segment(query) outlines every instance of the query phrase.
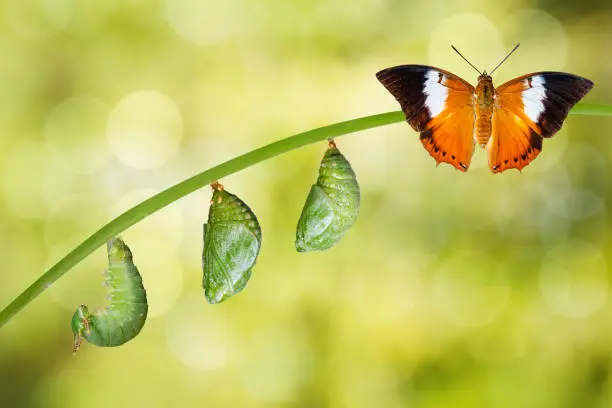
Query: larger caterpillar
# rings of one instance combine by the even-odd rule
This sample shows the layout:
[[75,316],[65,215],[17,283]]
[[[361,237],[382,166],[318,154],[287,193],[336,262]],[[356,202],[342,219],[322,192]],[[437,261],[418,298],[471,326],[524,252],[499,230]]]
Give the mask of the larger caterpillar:
[[81,345],[83,337],[90,343],[104,347],[112,347],[122,345],[136,336],[141,330],[146,320],[148,309],[146,294],[141,277],[133,261],[131,252],[127,245],[119,238],[113,238],[107,244],[109,266],[105,273],[107,277],[106,283],[111,289],[109,296],[110,305],[104,310],[91,314],[85,305],[79,306],[73,316],[72,321],[72,330],[74,334],[74,342],[73,353],[77,352]]
[[338,150],[334,141],[330,139],[328,147],[321,162],[317,182],[313,185],[307,198],[297,226],[295,246],[298,252],[304,252],[328,249],[337,243],[354,223],[358,216],[360,204],[360,191],[355,174],[349,162]]
[[202,255],[203,277],[203,285],[207,301],[212,304],[221,302],[243,290],[251,276],[261,245],[262,235],[259,223],[255,215],[247,205],[235,195],[226,191],[220,183],[216,182],[211,185],[213,192],[208,218],[208,223],[204,224],[203,235],[204,246]]

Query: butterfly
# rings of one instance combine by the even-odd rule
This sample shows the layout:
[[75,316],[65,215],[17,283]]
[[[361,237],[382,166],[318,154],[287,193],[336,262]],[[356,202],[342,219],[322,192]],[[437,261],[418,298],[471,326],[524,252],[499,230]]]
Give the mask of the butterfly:
[[553,136],[561,127],[571,108],[593,88],[593,82],[583,77],[561,72],[536,72],[516,78],[497,87],[493,86],[491,75],[502,65],[519,46],[519,44],[488,74],[477,69],[452,45],[452,49],[480,74],[476,87],[450,72],[435,67],[420,65],[401,65],[382,70],[376,74],[378,79],[400,104],[407,121],[415,131],[420,132],[420,141],[437,163],[445,162],[464,172],[468,170],[476,143],[487,149],[489,166],[493,174],[514,168],[521,170],[535,159],[542,150],[543,139]]

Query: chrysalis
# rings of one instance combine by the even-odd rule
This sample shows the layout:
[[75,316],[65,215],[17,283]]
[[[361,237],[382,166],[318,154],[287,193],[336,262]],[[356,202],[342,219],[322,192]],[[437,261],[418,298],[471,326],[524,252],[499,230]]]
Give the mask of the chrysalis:
[[112,347],[122,345],[136,336],[142,328],[146,320],[148,309],[146,294],[141,277],[132,259],[132,253],[125,243],[119,238],[115,238],[107,242],[109,266],[105,273],[107,278],[105,284],[110,287],[109,299],[111,304],[104,310],[91,314],[85,305],[80,305],[72,317],[72,330],[74,334],[74,344],[73,353],[77,352],[84,338],[90,343],[105,347]]
[[221,184],[216,182],[211,185],[213,192],[208,218],[208,223],[204,224],[203,237],[204,245],[202,257],[203,273],[203,286],[207,300],[211,304],[222,302],[244,289],[250,277],[260,250],[262,236],[260,226],[255,215],[247,205],[236,196],[224,190]]
[[313,185],[308,196],[297,226],[296,239],[295,245],[298,252],[305,252],[319,250],[325,250],[331,247],[339,241],[356,220],[359,212],[360,198],[360,191],[355,174],[350,164],[337,148],[333,140],[330,140],[328,149],[325,153],[320,166],[317,183]]

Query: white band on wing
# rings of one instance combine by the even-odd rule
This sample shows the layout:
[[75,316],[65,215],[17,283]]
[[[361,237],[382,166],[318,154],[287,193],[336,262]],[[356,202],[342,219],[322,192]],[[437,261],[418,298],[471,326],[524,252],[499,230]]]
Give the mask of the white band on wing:
[[525,113],[534,123],[538,123],[541,114],[544,112],[545,108],[543,102],[546,97],[546,90],[544,86],[545,82],[544,77],[537,75],[531,78],[530,85],[531,87],[523,91],[522,92],[522,98]]
[[448,94],[448,88],[440,83],[441,77],[440,78],[441,73],[430,69],[425,76],[425,82],[423,91],[426,97],[425,104],[429,111],[431,118],[434,118],[444,110]]

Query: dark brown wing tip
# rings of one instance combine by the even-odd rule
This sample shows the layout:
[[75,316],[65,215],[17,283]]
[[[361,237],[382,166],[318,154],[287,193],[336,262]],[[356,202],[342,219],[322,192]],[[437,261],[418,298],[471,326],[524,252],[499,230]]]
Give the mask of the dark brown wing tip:
[[388,82],[391,75],[395,72],[397,67],[391,67],[380,70],[376,74],[376,78],[377,78],[379,82],[386,86]]
[[594,86],[594,82],[587,78],[580,76],[572,74],[566,74],[572,77],[581,84],[579,89],[578,92],[581,100]]
[[575,76],[578,81],[582,82],[582,92],[583,96],[587,94],[594,86],[594,82],[589,79],[579,76]]
[[574,77],[579,80],[583,81],[587,83],[591,86],[595,85],[594,84],[594,82],[589,79],[585,77],[583,77],[579,75],[569,74],[570,75]]
[[396,74],[403,72],[417,72],[421,73],[432,69],[439,70],[437,68],[424,65],[412,64],[404,64],[402,65],[398,65],[386,68],[379,71],[376,74],[377,79],[382,82],[390,76]]
[[380,81],[382,81],[382,79],[389,70],[391,68],[386,68],[381,70],[376,73],[376,78]]

